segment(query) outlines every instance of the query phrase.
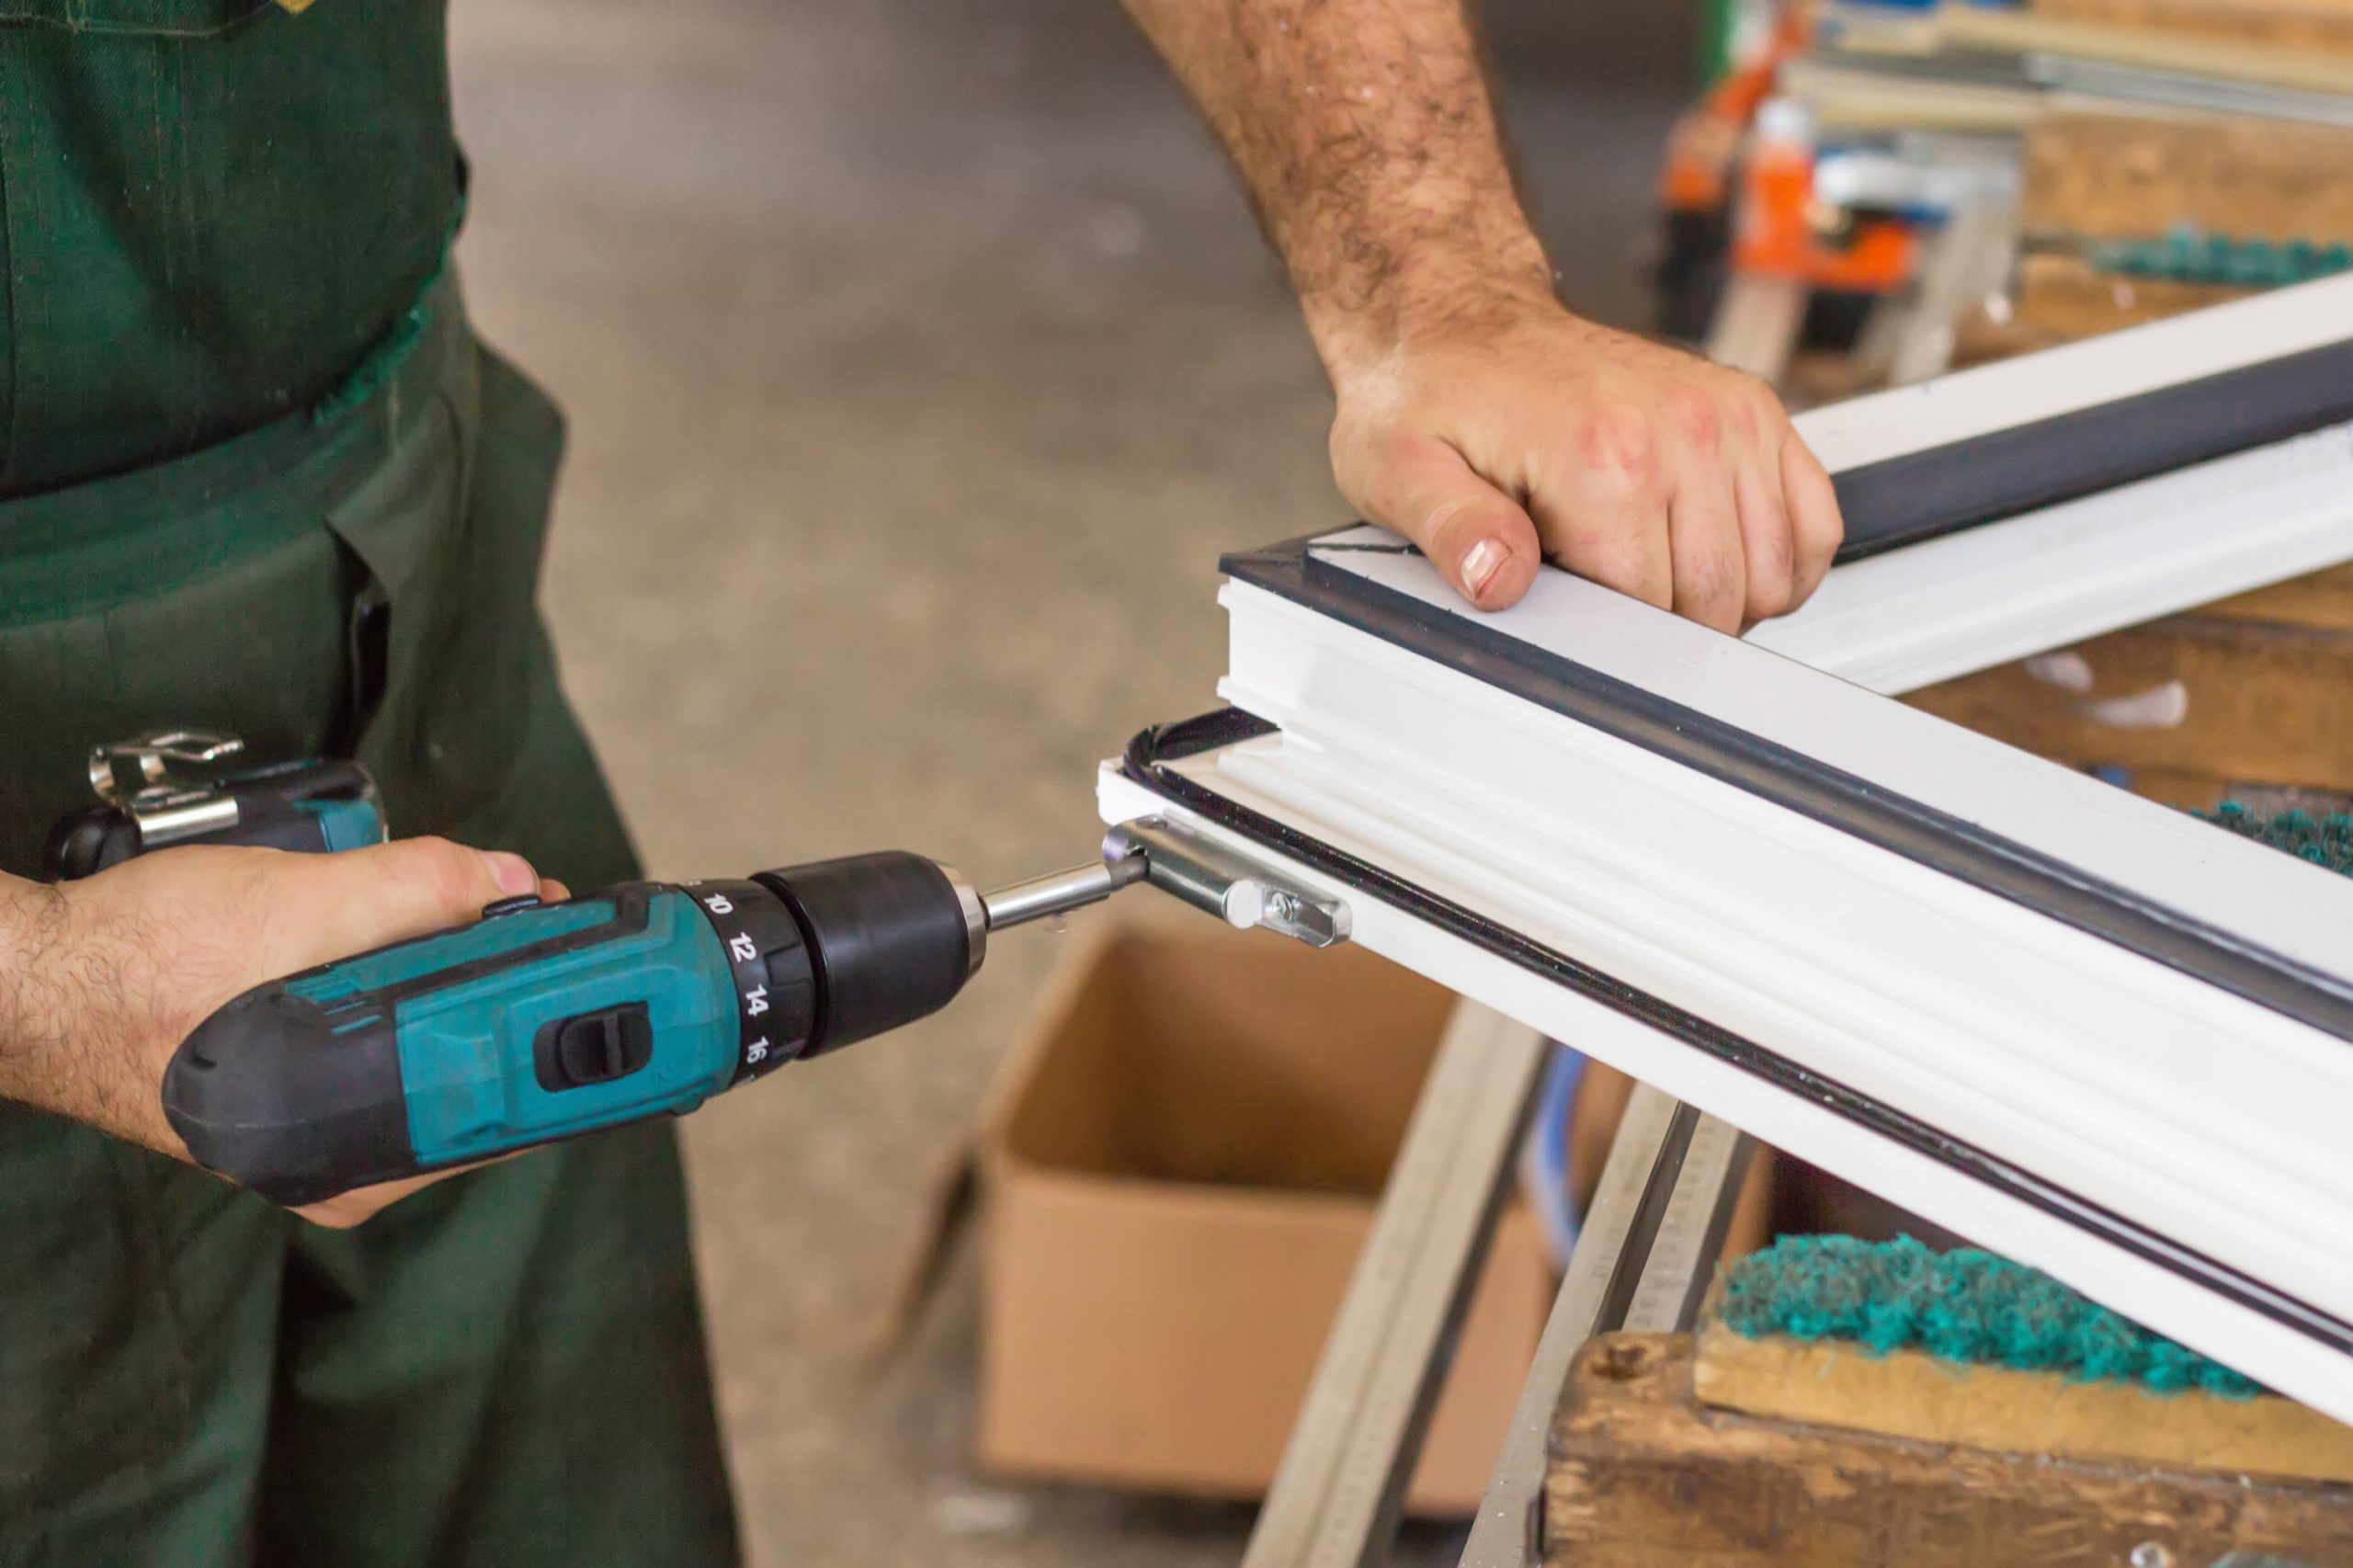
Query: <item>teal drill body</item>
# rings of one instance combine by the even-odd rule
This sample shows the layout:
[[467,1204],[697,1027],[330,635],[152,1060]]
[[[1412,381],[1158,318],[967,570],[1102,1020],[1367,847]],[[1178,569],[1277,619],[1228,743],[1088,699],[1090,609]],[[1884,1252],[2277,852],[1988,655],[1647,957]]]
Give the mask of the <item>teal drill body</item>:
[[[390,994],[410,1144],[421,1167],[462,1163],[527,1143],[570,1136],[664,1112],[685,1113],[733,1081],[739,1052],[736,1000],[722,940],[684,889],[648,886],[642,922],[622,922],[611,896],[515,909],[461,929],[372,953],[288,982],[287,991],[347,1021],[338,1031],[368,1028],[371,994]],[[642,1006],[649,1037],[660,1046],[636,1069],[603,1074],[628,1061],[587,1060],[585,1075],[546,1071],[547,1051],[517,1050],[576,1017]],[[600,1030],[585,1049],[597,1056],[608,1030]]]
[[164,1108],[199,1162],[281,1202],[306,1203],[359,1186],[456,1165],[656,1115],[689,1112],[712,1095],[790,1062],[892,1028],[946,1006],[977,963],[984,935],[978,897],[926,858],[893,852],[830,861],[727,881],[624,884],[556,904],[524,897],[490,905],[477,923],[351,958],[258,987],[226,1004],[188,1037],[165,1072]]

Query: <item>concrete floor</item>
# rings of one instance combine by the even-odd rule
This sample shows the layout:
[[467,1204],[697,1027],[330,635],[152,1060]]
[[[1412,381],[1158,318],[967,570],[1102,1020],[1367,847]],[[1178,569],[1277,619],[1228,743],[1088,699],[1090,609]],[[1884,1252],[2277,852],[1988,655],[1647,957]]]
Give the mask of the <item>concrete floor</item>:
[[[558,393],[574,425],[547,592],[568,679],[657,874],[723,873],[869,847],[917,847],[995,881],[1078,859],[1090,852],[1092,767],[1138,727],[1212,707],[1223,630],[1212,598],[1218,552],[1345,519],[1323,463],[1329,396],[1281,282],[1219,159],[1109,0],[467,0],[453,15],[460,118],[477,174],[462,261],[483,330]],[[722,1102],[687,1125],[700,1257],[736,1485],[755,1562],[1165,1565],[1233,1562],[1248,1510],[993,1483],[969,1471],[973,1323],[968,1265],[903,1358],[875,1372],[857,1354],[922,1230],[927,1195],[1057,942],[1010,939],[951,1014]],[[1573,288],[1597,314],[1638,320],[1651,173],[1688,39],[1682,6],[1529,3],[1498,27],[1522,153]]]

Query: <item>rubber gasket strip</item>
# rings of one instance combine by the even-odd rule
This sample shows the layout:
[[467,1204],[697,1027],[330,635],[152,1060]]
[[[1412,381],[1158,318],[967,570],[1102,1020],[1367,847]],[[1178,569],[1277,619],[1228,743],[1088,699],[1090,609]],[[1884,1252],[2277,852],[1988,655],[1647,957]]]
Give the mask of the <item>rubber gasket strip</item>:
[[2353,342],[2331,344],[1848,470],[1831,476],[1847,529],[1836,560],[1843,563],[2353,419]]

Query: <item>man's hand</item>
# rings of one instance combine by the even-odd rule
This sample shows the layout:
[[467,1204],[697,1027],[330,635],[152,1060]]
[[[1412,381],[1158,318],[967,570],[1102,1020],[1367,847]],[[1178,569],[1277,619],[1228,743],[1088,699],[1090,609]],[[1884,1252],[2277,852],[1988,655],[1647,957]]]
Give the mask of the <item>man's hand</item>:
[[[0,1095],[63,1115],[181,1160],[188,1153],[161,1111],[161,1076],[176,1047],[218,1006],[253,986],[337,958],[470,921],[486,903],[518,893],[564,896],[517,856],[473,851],[439,839],[415,839],[334,855],[302,855],[259,849],[194,846],[160,851],[58,889],[0,877]],[[324,1224],[354,1225],[435,1176],[354,1191],[297,1211]]]
[[1726,631],[1796,607],[1825,574],[1842,530],[1831,485],[1769,392],[1754,380],[1574,317],[1555,301],[1552,271],[1515,196],[1461,0],[1126,0],[1141,25],[1181,76],[1237,164],[1293,282],[1339,398],[1331,449],[1339,488],[1368,517],[1412,538],[1465,597],[1489,610],[1518,601],[1545,555],[1581,574]]
[[1534,579],[1540,558],[1729,634],[1797,608],[1826,574],[1843,531],[1830,483],[1768,388],[1753,378],[1574,318],[1547,297],[1497,300],[1474,317],[1409,335],[1381,358],[1341,372],[1331,453],[1339,489],[1368,517],[1412,539],[1463,597],[1485,610],[1515,604]]

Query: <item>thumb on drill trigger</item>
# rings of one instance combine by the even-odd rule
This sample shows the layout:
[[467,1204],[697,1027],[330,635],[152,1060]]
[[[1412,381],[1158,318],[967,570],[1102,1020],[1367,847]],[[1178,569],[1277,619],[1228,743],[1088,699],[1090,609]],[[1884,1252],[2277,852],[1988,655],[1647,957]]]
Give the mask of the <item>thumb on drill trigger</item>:
[[472,922],[485,904],[521,894],[541,892],[543,883],[527,861],[510,853],[479,851],[437,836],[395,841],[331,855],[302,857],[301,875],[282,885],[286,918],[301,923],[293,936],[317,963]]

